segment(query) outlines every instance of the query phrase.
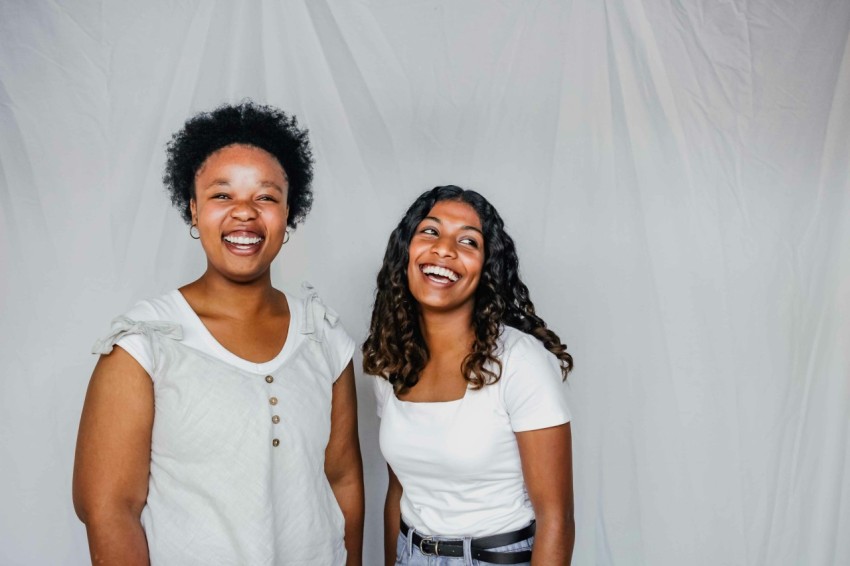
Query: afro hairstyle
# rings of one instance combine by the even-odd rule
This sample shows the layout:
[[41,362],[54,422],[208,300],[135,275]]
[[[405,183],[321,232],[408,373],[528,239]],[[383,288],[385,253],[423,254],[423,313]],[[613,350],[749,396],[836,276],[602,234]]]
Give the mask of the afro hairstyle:
[[163,181],[173,204],[187,223],[191,223],[190,201],[195,197],[194,179],[198,171],[209,156],[222,148],[234,144],[250,145],[266,151],[278,160],[284,170],[289,184],[287,197],[289,209],[287,224],[292,229],[306,217],[312,205],[313,198],[311,184],[313,176],[313,158],[307,130],[299,128],[295,118],[272,106],[262,105],[247,100],[235,105],[225,104],[210,112],[199,113],[187,120],[182,129],[175,133],[166,146],[167,159]]

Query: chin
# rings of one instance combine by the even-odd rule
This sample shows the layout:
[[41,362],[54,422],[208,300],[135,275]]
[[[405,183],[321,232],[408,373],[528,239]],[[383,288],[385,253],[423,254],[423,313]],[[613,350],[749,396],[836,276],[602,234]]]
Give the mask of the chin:
[[269,272],[269,266],[264,269],[251,269],[247,270],[223,269],[215,269],[219,276],[228,281],[240,284],[250,284],[260,279]]
[[462,310],[471,309],[473,303],[469,300],[459,301],[459,302],[443,299],[445,298],[434,299],[424,298],[424,300],[416,299],[419,305],[420,311],[428,311],[442,313],[449,313]]

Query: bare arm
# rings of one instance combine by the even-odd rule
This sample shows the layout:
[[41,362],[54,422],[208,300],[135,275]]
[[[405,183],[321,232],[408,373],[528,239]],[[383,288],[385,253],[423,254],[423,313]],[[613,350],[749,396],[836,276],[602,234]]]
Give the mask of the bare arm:
[[151,434],[154,412],[154,398],[152,382],[145,370],[123,349],[116,347],[111,354],[101,357],[94,370],[86,396],[78,434],[73,481],[73,501],[77,515],[86,526],[92,562],[99,565],[147,565],[149,561],[147,542],[140,521],[140,516],[147,497],[150,462]]
[[348,556],[346,566],[359,566],[362,562],[362,548],[364,513],[364,492],[362,462],[359,442],[357,416],[357,403],[353,365],[350,361],[333,386],[331,417],[331,432],[325,455],[325,473],[345,519],[345,544]]
[[575,536],[575,527],[573,515],[572,466],[571,451],[571,434],[570,424],[516,433],[524,477],[530,500],[534,508],[537,524],[532,560],[532,566],[568,565],[571,559]]
[[394,566],[396,557],[397,540],[399,535],[401,514],[400,513],[400,501],[403,490],[399,481],[390,466],[388,464],[388,484],[384,510],[384,532],[385,566]]

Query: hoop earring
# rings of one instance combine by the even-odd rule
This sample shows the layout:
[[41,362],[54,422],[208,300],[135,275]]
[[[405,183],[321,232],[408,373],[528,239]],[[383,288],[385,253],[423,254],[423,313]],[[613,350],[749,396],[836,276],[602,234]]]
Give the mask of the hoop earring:
[[285,233],[284,240],[283,238],[283,243],[284,245],[289,241],[290,237],[291,234],[289,230],[286,230]]
[[196,224],[192,224],[189,231],[190,235],[190,237],[197,240],[200,239],[200,232]]

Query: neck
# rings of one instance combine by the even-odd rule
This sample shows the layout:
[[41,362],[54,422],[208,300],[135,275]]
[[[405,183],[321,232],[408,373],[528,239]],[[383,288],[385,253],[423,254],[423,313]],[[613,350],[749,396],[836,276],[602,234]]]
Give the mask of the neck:
[[220,315],[237,318],[248,316],[275,309],[277,291],[272,287],[271,282],[270,272],[268,271],[255,280],[248,282],[238,282],[227,279],[208,269],[201,278],[183,288],[184,294],[190,294],[195,300],[199,308],[209,313],[215,312]]
[[472,307],[449,312],[437,312],[425,311],[420,314],[420,320],[423,337],[432,356],[437,357],[443,353],[461,350],[468,352],[474,340],[474,331],[472,325]]

